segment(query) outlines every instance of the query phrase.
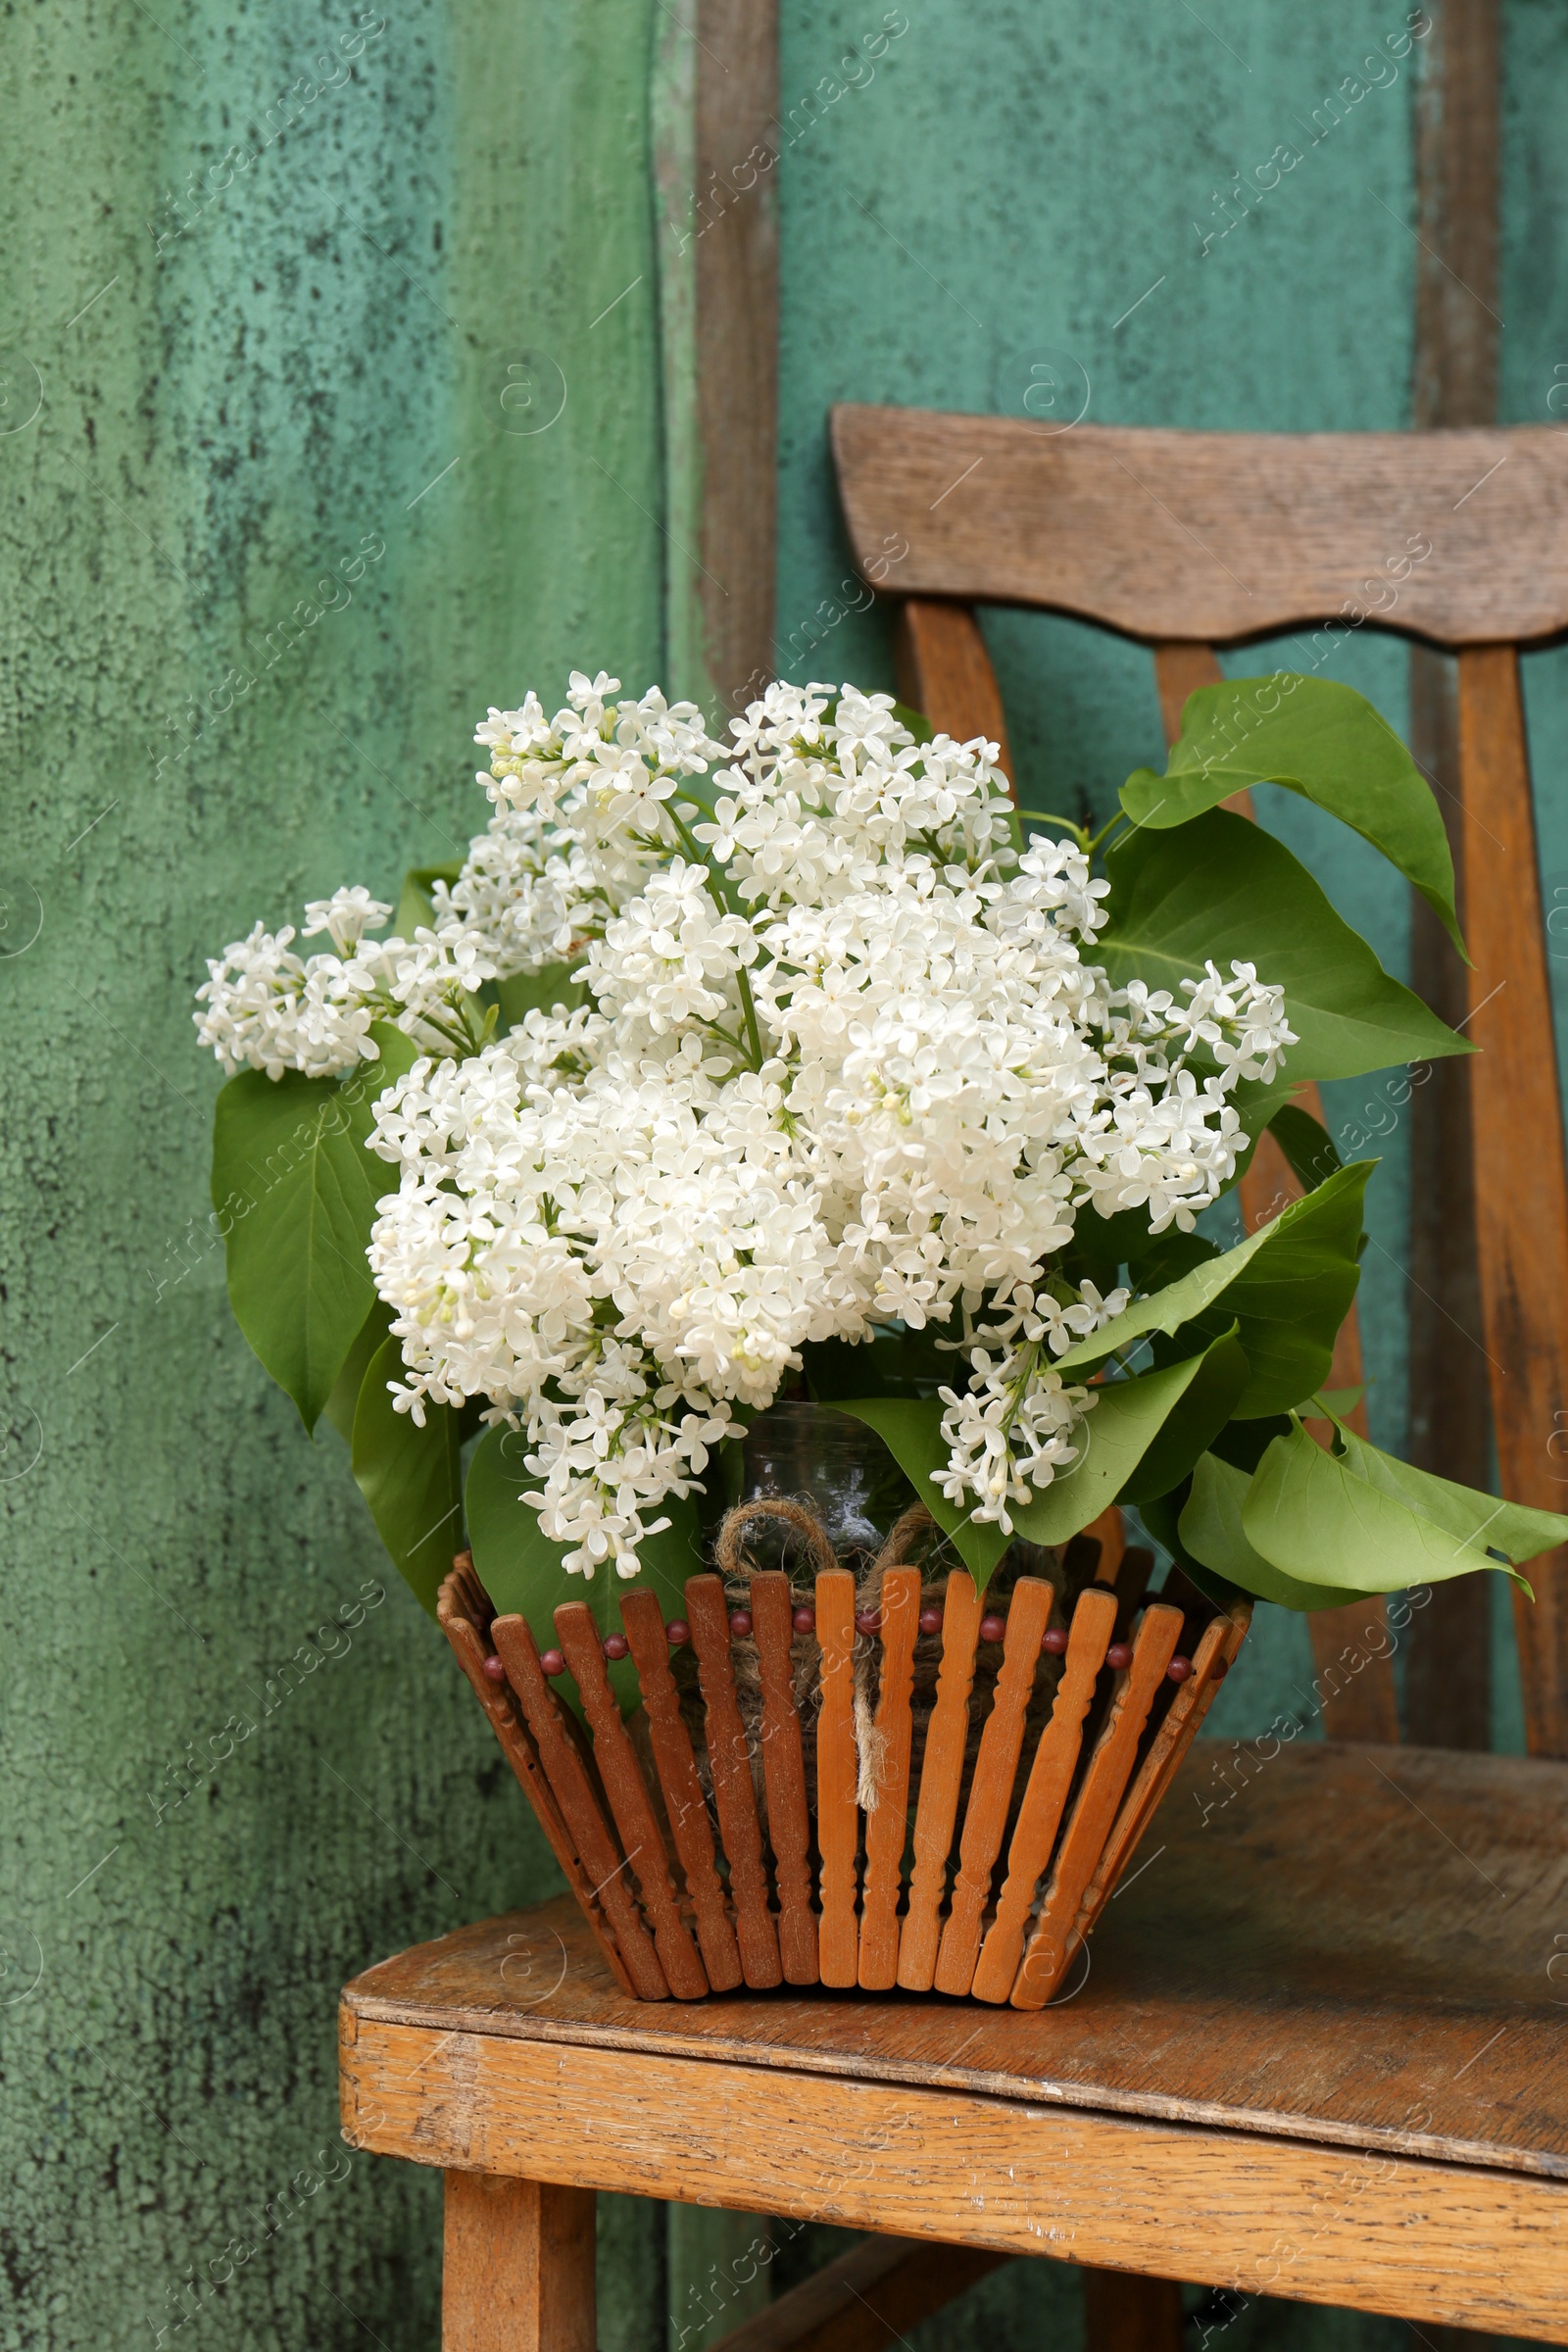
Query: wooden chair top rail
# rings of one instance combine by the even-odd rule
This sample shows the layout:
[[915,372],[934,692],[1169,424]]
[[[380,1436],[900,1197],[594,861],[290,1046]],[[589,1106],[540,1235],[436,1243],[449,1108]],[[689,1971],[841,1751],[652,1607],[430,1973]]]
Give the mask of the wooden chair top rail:
[[1030,606],[1073,613],[1141,639],[1227,644],[1360,613],[1368,623],[1448,646],[1540,642],[1568,628],[1568,434],[1547,426],[1377,434],[1256,435],[1093,426],[1052,432],[1018,419],[843,404],[832,411],[832,439],[852,545],[859,567],[890,594]]
[[[473,1926],[372,1968],[345,1988],[346,2024],[580,2046],[991,2095],[1010,2100],[1409,2154],[1568,2180],[1568,1988],[1546,1976],[1568,1914],[1568,1765],[1431,1751],[1257,1742],[1241,1760],[1200,1745],[1172,1788],[1146,1865],[1126,1883],[1096,1933],[1088,1981],[1077,1996],[1041,2011],[958,2009],[935,1996],[736,1993],[690,2004],[641,2004],[618,1990],[587,1926],[570,1900]],[[1376,1869],[1348,1868],[1343,1824],[1353,1818],[1376,1841]]]

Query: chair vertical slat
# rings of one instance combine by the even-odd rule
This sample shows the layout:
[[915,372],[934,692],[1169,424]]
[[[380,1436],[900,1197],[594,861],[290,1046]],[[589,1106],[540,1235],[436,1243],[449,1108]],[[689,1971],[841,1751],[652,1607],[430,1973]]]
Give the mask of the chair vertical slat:
[[1007,1615],[1003,1666],[981,1739],[960,1838],[959,1861],[934,1980],[936,1989],[953,1994],[968,1993],[980,1948],[982,1916],[990,1894],[992,1872],[1004,1836],[1024,1735],[1026,1711],[1054,1600],[1053,1587],[1043,1579],[1020,1577],[1013,1588]]
[[657,1770],[697,1923],[698,1938],[711,1989],[727,1991],[743,1982],[739,1951],[717,1868],[707,1803],[670,1666],[664,1622],[657,1593],[644,1588],[621,1595],[622,1621],[639,1677]]
[[1074,1944],[1073,1931],[1083,1895],[1098,1863],[1131,1775],[1141,1735],[1182,1629],[1183,1611],[1156,1600],[1146,1610],[1134,1646],[1132,1662],[1121,1676],[1109,1715],[1092,1755],[1059,1846],[1037,1926],[1031,1936],[1010,1997],[1013,2007],[1039,2008],[1059,1985]]
[[878,1750],[877,1804],[865,1814],[866,1864],[861,1911],[858,1981],[867,1990],[890,1990],[897,1981],[899,1942],[898,1907],[902,1888],[902,1862],[906,1839],[912,1727],[910,1703],[914,1650],[921,1592],[919,1568],[901,1566],[884,1570],[880,1594],[881,1668],[875,1729]]
[[1251,1616],[1251,1600],[1244,1598],[1209,1621],[1195,1651],[1192,1676],[1180,1687],[1135,1775],[1082,1900],[1074,1931],[1077,1940],[1085,1938],[1103,1908],[1198,1732],[1244,1639]]
[[1001,693],[978,621],[970,605],[939,599],[909,598],[898,607],[893,633],[895,671],[900,697],[907,706],[923,713],[934,729],[963,742],[982,736],[1000,745],[999,764],[1017,795]]
[[[1469,1038],[1479,1051],[1470,1066],[1478,1251],[1499,1480],[1504,1494],[1525,1504],[1561,1511],[1566,1489],[1557,1479],[1554,1443],[1568,1427],[1568,1189],[1536,837],[1517,654],[1509,645],[1462,650],[1457,661],[1464,926],[1471,955]],[[1534,1755],[1568,1757],[1568,1546],[1531,1565],[1535,1606],[1515,1594],[1527,1742]]]
[[791,1984],[813,1984],[819,1981],[817,1923],[811,1904],[810,1838],[802,1733],[793,1688],[793,1594],[789,1576],[781,1571],[759,1571],[751,1576],[751,1603],[763,1695],[761,1743],[775,1884],[779,1906],[778,1934],[784,1980]]
[[1063,1666],[1051,1716],[1039,1740],[1008,1852],[1006,1871],[994,1921],[985,1937],[970,1986],[974,1997],[999,2004],[1008,2001],[1021,1960],[1028,1915],[1038,1882],[1049,1865],[1079,1755],[1084,1722],[1115,1625],[1118,1604],[1113,1590],[1098,1584],[1085,1589],[1075,1605]]
[[657,2000],[668,1997],[668,1984],[625,1877],[625,1866],[580,1752],[563,1719],[561,1706],[542,1670],[532,1633],[521,1615],[498,1615],[491,1633],[513,1688],[517,1694],[552,1788],[610,1922],[638,1999]]
[[[587,1915],[622,1989],[633,1997],[636,1990],[546,1774],[510,1684],[493,1682],[483,1670],[487,1647],[468,1612],[473,1605],[455,1577],[446,1580],[438,1597],[437,1618],[505,1752],[575,1897]],[[487,1605],[485,1615],[494,1622]]]
[[858,1968],[858,1875],[857,1865],[859,1831],[858,1800],[858,1765],[854,1711],[855,1578],[847,1569],[820,1572],[815,1579],[816,1635],[820,1652],[820,1700],[816,1736],[817,1834],[820,1862],[819,1969],[823,1984],[840,1988],[856,1985]]
[[685,1592],[706,1715],[706,1738],[723,1849],[727,1860],[745,1984],[754,1989],[777,1985],[782,1975],[776,1931],[768,1900],[768,1885],[748,1746],[737,1700],[723,1583],[717,1575],[706,1573],[687,1580]]
[[968,1731],[968,1701],[972,1686],[982,1602],[972,1575],[965,1567],[949,1575],[943,1610],[942,1650],[935,1703],[926,1730],[913,1841],[914,1861],[906,1912],[900,1938],[898,1984],[906,1989],[925,1992],[932,1988],[941,1935],[941,1907],[946,1892],[947,1867],[955,1833]]
[[[1369,1601],[1312,1614],[1307,1625],[1316,1666],[1325,1683],[1348,1650],[1359,1662],[1343,1686],[1322,1702],[1326,1737],[1367,1743],[1395,1743],[1399,1736],[1396,1698],[1387,1633],[1386,1603],[1375,1595]],[[1224,675],[1210,647],[1194,643],[1166,643],[1155,646],[1155,673],[1167,744],[1176,741],[1187,697],[1201,687],[1222,682]],[[1263,1132],[1239,1187],[1245,1229],[1253,1233],[1304,1190],[1273,1135]],[[1357,1309],[1353,1302],[1337,1335],[1333,1363],[1325,1386],[1336,1389],[1361,1389],[1365,1378]],[[1293,1098],[1309,1116],[1326,1125],[1319,1089],[1309,1081]],[[1255,814],[1250,793],[1245,789],[1226,798],[1221,807],[1251,819]],[[1360,1437],[1370,1436],[1364,1398],[1345,1417]],[[1309,1425],[1321,1444],[1328,1442],[1328,1424]]]
[[669,1989],[676,1999],[701,1999],[709,1990],[709,1979],[679,1912],[662,1838],[641,1771],[606,1671],[600,1631],[586,1602],[563,1602],[554,1612],[554,1623],[566,1665],[576,1683],[593,1739],[595,1760],[630,1873],[634,1875]]
[[1126,1547],[1125,1520],[1119,1506],[1112,1503],[1082,1531],[1083,1536],[1101,1544],[1101,1556],[1095,1570],[1095,1581],[1109,1584],[1115,1584]]

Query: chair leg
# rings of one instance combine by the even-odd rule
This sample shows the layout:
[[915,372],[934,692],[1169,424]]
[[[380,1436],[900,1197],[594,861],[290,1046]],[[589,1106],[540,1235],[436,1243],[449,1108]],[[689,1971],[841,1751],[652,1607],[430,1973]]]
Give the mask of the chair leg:
[[595,2192],[492,2175],[450,2170],[446,2173],[441,2352],[595,2352]]
[[1182,2352],[1183,2317],[1180,2286],[1176,2281],[1129,2273],[1086,2268],[1082,2272],[1085,2300],[1085,2352]]

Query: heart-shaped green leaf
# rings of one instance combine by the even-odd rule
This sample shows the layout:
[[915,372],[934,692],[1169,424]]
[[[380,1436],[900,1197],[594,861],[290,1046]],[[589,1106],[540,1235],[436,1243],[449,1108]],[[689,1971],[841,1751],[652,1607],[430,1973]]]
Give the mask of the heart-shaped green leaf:
[[403,1372],[400,1342],[389,1337],[377,1349],[367,1367],[353,1423],[352,1470],[389,1554],[424,1607],[434,1615],[438,1590],[462,1542],[461,1419],[456,1408],[426,1402],[423,1429],[396,1410],[387,1386]]
[[1194,1559],[1253,1595],[1299,1612],[1310,1612],[1375,1597],[1373,1593],[1331,1585],[1305,1583],[1292,1577],[1264,1558],[1248,1539],[1243,1523],[1243,1509],[1252,1482],[1249,1473],[1205,1452],[1194,1468],[1190,1496],[1179,1514],[1178,1527],[1182,1546]]

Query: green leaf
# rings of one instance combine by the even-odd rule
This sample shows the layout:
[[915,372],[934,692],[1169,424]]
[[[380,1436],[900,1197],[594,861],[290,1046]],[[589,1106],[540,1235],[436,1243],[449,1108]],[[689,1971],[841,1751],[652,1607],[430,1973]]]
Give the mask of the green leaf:
[[396,1411],[386,1385],[403,1373],[401,1343],[389,1337],[376,1351],[366,1370],[353,1426],[352,1470],[390,1555],[423,1606],[433,1616],[438,1589],[462,1544],[462,1490],[460,1474],[461,1419],[455,1408],[426,1402],[423,1430]]
[[1250,1473],[1205,1452],[1195,1466],[1190,1496],[1177,1521],[1181,1543],[1190,1556],[1253,1595],[1302,1613],[1345,1605],[1375,1596],[1369,1592],[1354,1592],[1339,1586],[1304,1583],[1284,1573],[1256,1550],[1244,1532],[1243,1509],[1252,1483]]
[[933,741],[936,730],[923,713],[896,700],[893,707],[892,715],[898,723],[907,730],[917,743],[925,744]]
[[[1259,1396],[1270,1382],[1277,1385],[1293,1358],[1292,1333],[1298,1328],[1321,1350],[1321,1334],[1349,1276],[1348,1296],[1353,1295],[1362,1192],[1374,1162],[1357,1162],[1288,1206],[1279,1217],[1230,1250],[1207,1259],[1152,1295],[1137,1300],[1101,1331],[1078,1343],[1055,1362],[1062,1372],[1092,1367],[1143,1337],[1155,1332],[1172,1335],[1224,1299],[1225,1317],[1237,1316]],[[1309,1394],[1328,1368],[1326,1358],[1320,1370],[1288,1402]],[[1245,1401],[1245,1413],[1284,1408]],[[1342,1303],[1332,1329],[1337,1332],[1346,1308]]]
[[1215,808],[1174,833],[1139,828],[1107,852],[1109,923],[1097,937],[1094,954],[1117,987],[1136,977],[1179,995],[1183,977],[1200,978],[1209,958],[1224,972],[1233,959],[1253,962],[1263,980],[1283,986],[1289,1018],[1300,1041],[1289,1054],[1290,1082],[1352,1076],[1393,1064],[1473,1051],[1408,989],[1385,973],[1369,946],[1339,916],[1307,870],[1265,828]]
[[374,1298],[366,1253],[384,1169],[364,1149],[371,1122],[371,1088],[357,1070],[346,1083],[287,1073],[277,1081],[248,1069],[229,1080],[217,1100],[212,1189],[216,1208],[231,1217],[226,1239],[227,1287],[242,1333],[270,1374],[293,1398],[308,1431],[314,1429]]
[[1173,1365],[1106,1384],[1093,1391],[1096,1400],[1080,1434],[1080,1459],[1068,1472],[1058,1474],[1035,1500],[1010,1511],[1017,1533],[1040,1544],[1059,1544],[1085,1527],[1121,1494],[1203,1373],[1209,1350]]
[[462,869],[458,861],[409,869],[405,875],[393,921],[393,935],[412,942],[416,928],[433,926],[434,906],[430,886],[438,881],[446,883],[449,888],[456,884]]
[[1184,825],[1240,789],[1271,781],[1315,804],[1355,830],[1394,864],[1425,896],[1462,956],[1464,949],[1454,906],[1454,875],[1445,825],[1432,790],[1403,744],[1368,701],[1346,684],[1289,673],[1227,682],[1195,691],[1184,708],[1182,734],[1172,749],[1164,778],[1143,768],[1129,778],[1120,795],[1123,808],[1140,826],[1163,830]]
[[1196,1462],[1231,1418],[1250,1379],[1250,1359],[1233,1324],[1199,1359],[1190,1384],[1120,1491],[1118,1498],[1137,1504],[1171,1491],[1192,1473]]
[[948,1327],[932,1324],[920,1331],[880,1329],[868,1341],[854,1343],[838,1340],[806,1343],[802,1348],[803,1376],[813,1402],[834,1403],[871,1394],[886,1396],[934,1396],[939,1386],[951,1386],[962,1358],[951,1348],[939,1351],[938,1341],[949,1336]]
[[883,1441],[937,1524],[952,1541],[982,1590],[1010,1540],[997,1525],[974,1523],[963,1510],[947,1500],[933,1477],[947,1469],[951,1451],[939,1431],[945,1408],[939,1399],[893,1396],[865,1396],[850,1399],[832,1398],[832,1406],[870,1427]]
[[1269,1118],[1268,1126],[1295,1175],[1307,1191],[1314,1189],[1345,1164],[1323,1124],[1296,1103],[1289,1101]]
[[[640,1546],[640,1576],[624,1583],[604,1563],[591,1579],[565,1571],[564,1547],[550,1543],[540,1531],[536,1509],[522,1497],[539,1489],[538,1477],[526,1468],[527,1437],[503,1425],[493,1426],[475,1449],[468,1471],[465,1496],[468,1541],[479,1579],[499,1613],[518,1613],[526,1619],[541,1651],[555,1645],[554,1608],[564,1601],[586,1602],[602,1635],[620,1632],[619,1597],[626,1591],[656,1590],[665,1621],[685,1614],[684,1582],[706,1567],[696,1496],[665,1501],[658,1513],[672,1524]],[[610,1683],[624,1715],[642,1703],[634,1661],[606,1661]],[[579,1704],[570,1676],[554,1685],[572,1704]]]
[[1263,1557],[1298,1581],[1358,1592],[1388,1592],[1491,1566],[1489,1546],[1520,1562],[1568,1540],[1568,1518],[1508,1504],[1396,1462],[1336,1423],[1338,1449],[1330,1454],[1296,1422],[1288,1435],[1274,1439],[1261,1460],[1242,1510],[1245,1537]]
[[509,1029],[519,1027],[529,1010],[537,1008],[549,1013],[560,1004],[572,1010],[591,1001],[580,977],[583,966],[563,961],[552,964],[533,972],[517,974],[493,984],[493,994]]
[[351,1447],[359,1397],[369,1363],[387,1338],[392,1315],[391,1309],[377,1297],[343,1364],[324,1408],[326,1418]]

